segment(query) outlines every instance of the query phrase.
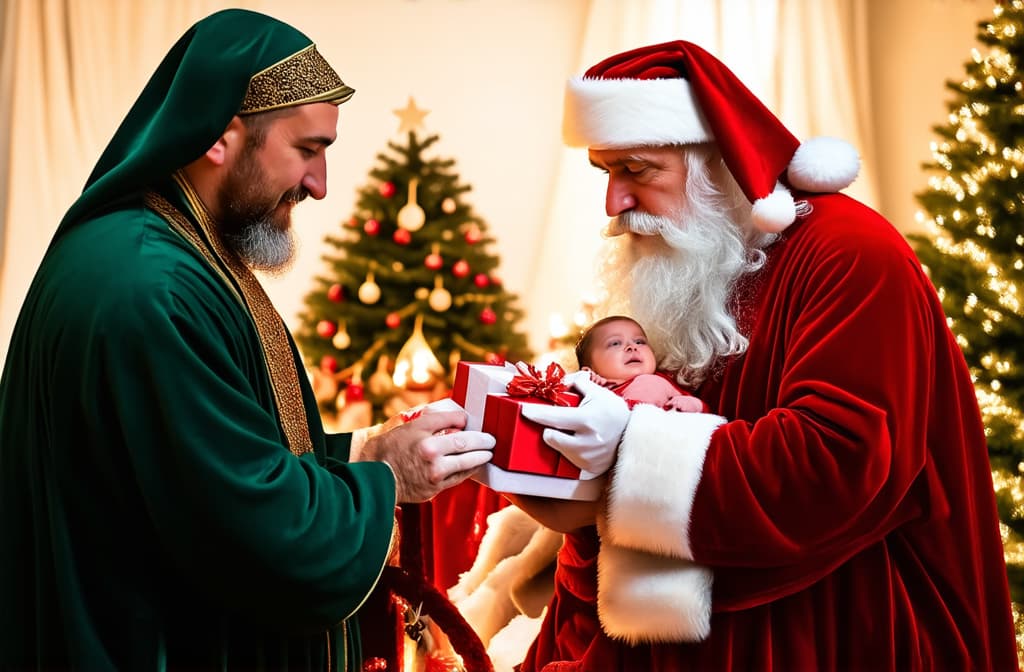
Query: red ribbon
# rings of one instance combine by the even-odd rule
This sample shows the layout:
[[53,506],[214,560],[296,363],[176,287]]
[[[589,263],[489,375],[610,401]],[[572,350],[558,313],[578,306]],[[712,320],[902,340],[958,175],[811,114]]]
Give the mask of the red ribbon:
[[567,392],[568,388],[562,381],[565,374],[564,370],[557,362],[551,362],[543,375],[532,365],[519,361],[515,366],[519,372],[507,385],[507,391],[510,396],[537,397],[559,406],[571,406],[576,397]]

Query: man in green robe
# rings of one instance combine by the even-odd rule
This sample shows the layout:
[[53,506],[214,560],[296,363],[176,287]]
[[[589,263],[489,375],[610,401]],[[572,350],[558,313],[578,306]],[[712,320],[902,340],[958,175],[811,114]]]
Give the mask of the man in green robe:
[[326,195],[325,151],[335,138],[339,105],[353,94],[303,33],[258,13],[227,9],[198,22],[172,48],[121,125],[61,224],[37,272],[17,321],[0,385],[0,669],[164,670],[359,669],[357,613],[379,579],[394,540],[395,503],[423,501],[461,480],[490,457],[491,436],[466,430],[463,412],[436,409],[386,432],[326,436],[297,349],[250,269],[279,267],[291,257],[290,211],[299,200]]

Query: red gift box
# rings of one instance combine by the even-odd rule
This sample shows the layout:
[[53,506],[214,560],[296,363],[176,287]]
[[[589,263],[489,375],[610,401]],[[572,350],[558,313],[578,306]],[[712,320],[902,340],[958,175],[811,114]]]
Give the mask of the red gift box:
[[457,365],[455,378],[451,394],[451,398],[465,409],[468,415],[466,430],[479,431],[482,426],[487,395],[494,393],[505,393],[508,384],[518,372],[511,364],[499,365],[480,362],[459,361]]
[[[492,434],[497,439],[491,463],[505,470],[566,478],[579,478],[580,470],[557,451],[544,443],[542,436],[545,427],[522,416],[521,411],[523,403],[551,403],[534,397],[515,397],[490,394],[486,403],[482,427],[482,431]],[[571,402],[564,405],[578,406],[579,396],[571,395]]]
[[544,375],[525,363],[497,365],[477,362],[458,362],[451,398],[466,409],[468,416],[466,429],[487,431],[496,437],[496,444],[493,460],[483,466],[472,478],[495,491],[576,500],[595,500],[600,496],[606,479],[580,470],[557,451],[544,443],[542,436],[544,427],[521,416],[523,403],[553,403],[576,406],[580,400],[578,395],[566,392],[561,380],[563,372],[557,365],[549,366]]

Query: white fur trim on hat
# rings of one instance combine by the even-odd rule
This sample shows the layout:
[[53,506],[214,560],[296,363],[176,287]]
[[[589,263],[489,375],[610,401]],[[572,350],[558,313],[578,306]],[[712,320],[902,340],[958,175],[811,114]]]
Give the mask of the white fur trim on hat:
[[695,103],[689,82],[683,78],[661,79],[610,79],[575,77],[567,83],[563,121],[563,137],[568,146],[602,149],[699,143],[713,140],[713,134]]
[[820,193],[836,192],[850,185],[857,176],[860,166],[860,158],[856,150],[847,142],[837,138],[822,136],[803,141],[795,153],[788,166],[787,175],[789,182],[794,188],[805,191]]
[[608,491],[607,518],[604,534],[614,545],[692,560],[689,541],[689,525],[691,508],[712,434],[726,419],[716,415],[662,410],[652,405],[638,405],[632,412],[621,442]]
[[751,215],[751,219],[755,227],[766,233],[777,233],[783,230],[796,220],[796,205],[790,192],[780,183],[776,183],[774,191],[767,196],[756,200],[753,204]]
[[598,557],[598,616],[603,629],[610,637],[624,640],[631,645],[647,642],[694,642],[706,638],[710,631],[712,583],[713,575],[710,570],[690,562],[626,549],[602,542]]

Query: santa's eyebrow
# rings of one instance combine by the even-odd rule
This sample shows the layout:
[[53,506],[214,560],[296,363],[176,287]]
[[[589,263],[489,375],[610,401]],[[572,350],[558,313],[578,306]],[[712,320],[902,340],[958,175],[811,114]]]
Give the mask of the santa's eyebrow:
[[630,163],[636,163],[648,165],[656,165],[656,162],[647,156],[641,155],[629,155],[605,161],[603,166],[591,159],[590,163],[594,168],[603,169],[607,167],[618,166]]

